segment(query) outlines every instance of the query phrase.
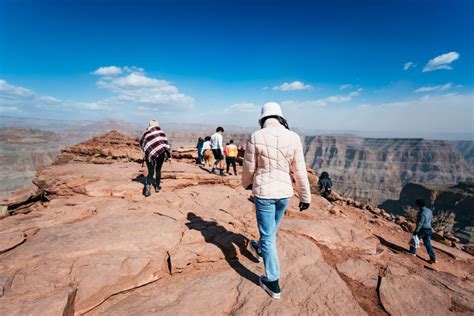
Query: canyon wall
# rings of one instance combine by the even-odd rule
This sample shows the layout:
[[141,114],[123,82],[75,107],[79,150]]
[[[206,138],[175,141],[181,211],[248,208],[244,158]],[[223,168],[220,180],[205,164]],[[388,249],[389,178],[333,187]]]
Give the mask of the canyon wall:
[[319,174],[323,171],[327,171],[333,179],[335,190],[346,196],[352,197],[373,204],[378,204],[388,199],[398,199],[400,192],[405,184],[412,182],[428,184],[454,184],[464,181],[474,181],[474,164],[472,160],[472,154],[473,142],[457,142],[416,139],[384,139],[349,137],[313,136],[304,138],[304,148],[307,165]]
[[30,186],[37,168],[51,164],[60,150],[64,145],[59,135],[52,132],[29,129],[24,129],[8,128],[6,129],[0,129],[0,177],[2,180],[0,183],[0,195],[5,196],[12,191]]

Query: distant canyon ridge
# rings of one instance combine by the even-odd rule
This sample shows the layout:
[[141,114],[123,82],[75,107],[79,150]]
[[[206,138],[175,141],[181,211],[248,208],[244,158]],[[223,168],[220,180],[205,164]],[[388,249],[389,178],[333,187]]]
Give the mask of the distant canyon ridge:
[[[347,136],[302,136],[307,165],[318,174],[326,170],[333,180],[335,190],[345,196],[357,199],[365,203],[378,205],[387,200],[397,200],[404,186],[410,183],[445,185],[453,185],[463,182],[474,182],[474,141],[442,141],[419,139],[364,138]],[[135,125],[114,121],[90,122],[70,122],[66,123],[57,121],[2,118],[0,124],[0,150],[2,154],[0,165],[3,179],[0,189],[4,196],[7,192],[27,186],[31,181],[37,168],[51,163],[61,148],[101,134],[113,129],[137,138],[143,129]],[[174,147],[195,145],[197,138],[212,134],[214,128],[203,125],[192,125],[184,127],[176,124],[163,125]],[[244,145],[250,131],[233,127],[225,131],[224,142],[234,138],[234,143]],[[22,129],[25,125],[34,128],[27,131]]]

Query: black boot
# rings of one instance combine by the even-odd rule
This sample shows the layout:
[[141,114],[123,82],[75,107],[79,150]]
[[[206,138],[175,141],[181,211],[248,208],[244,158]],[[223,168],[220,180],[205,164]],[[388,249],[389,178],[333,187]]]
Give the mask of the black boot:
[[145,197],[149,197],[151,194],[151,185],[147,184],[146,183],[144,190],[144,195]]

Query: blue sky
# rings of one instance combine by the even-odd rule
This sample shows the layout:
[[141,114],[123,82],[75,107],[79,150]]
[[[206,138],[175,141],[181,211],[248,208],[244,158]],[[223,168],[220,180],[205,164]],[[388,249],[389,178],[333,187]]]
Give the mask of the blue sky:
[[0,115],[81,119],[113,118],[145,122],[150,116],[164,122],[216,123],[255,126],[259,108],[266,101],[280,101],[292,127],[332,131],[352,130],[411,137],[459,133],[473,133],[474,81],[474,2],[468,1],[250,1],[51,1],[0,0]]

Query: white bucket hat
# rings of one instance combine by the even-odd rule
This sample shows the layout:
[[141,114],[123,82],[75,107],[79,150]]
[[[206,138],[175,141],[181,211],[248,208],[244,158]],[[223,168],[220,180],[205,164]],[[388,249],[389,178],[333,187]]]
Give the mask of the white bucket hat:
[[260,120],[259,118],[259,122],[264,118],[270,116],[279,116],[283,118],[285,118],[282,113],[282,112],[281,108],[279,104],[275,102],[267,102],[262,106]]
[[156,119],[151,119],[149,122],[149,126],[152,127],[154,127],[159,126],[158,121],[157,123]]

